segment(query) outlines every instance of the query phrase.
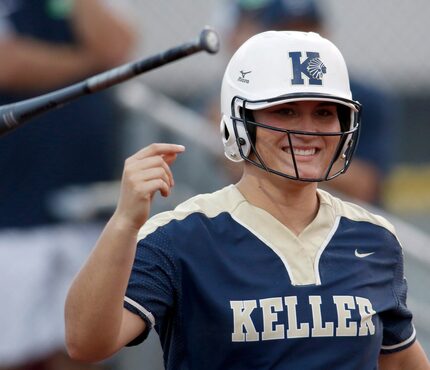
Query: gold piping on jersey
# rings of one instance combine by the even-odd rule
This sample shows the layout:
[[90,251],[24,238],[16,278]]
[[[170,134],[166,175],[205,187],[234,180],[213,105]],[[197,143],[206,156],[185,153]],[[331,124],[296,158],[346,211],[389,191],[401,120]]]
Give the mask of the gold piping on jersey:
[[138,241],[153,232],[159,227],[164,225],[173,220],[182,220],[192,213],[199,212],[212,219],[223,212],[228,212],[234,220],[258,238],[281,259],[289,275],[292,285],[300,285],[321,284],[319,272],[319,260],[324,250],[337,230],[340,218],[345,217],[353,221],[365,221],[385,228],[395,235],[394,227],[382,217],[373,214],[354,204],[343,201],[322,190],[317,191],[320,203],[319,209],[315,218],[300,234],[296,235],[269,213],[264,210],[249,203],[240,192],[234,184],[210,194],[202,194],[194,197],[182,203],[172,211],[164,212],[157,215],[148,220],[138,233]]

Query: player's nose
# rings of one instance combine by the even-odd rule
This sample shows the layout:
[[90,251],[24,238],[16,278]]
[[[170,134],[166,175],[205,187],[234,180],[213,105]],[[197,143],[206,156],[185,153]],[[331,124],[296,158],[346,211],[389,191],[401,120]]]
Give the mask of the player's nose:
[[[311,114],[301,114],[299,119],[296,123],[292,129],[292,130],[296,131],[300,131],[312,133],[318,131],[318,126]],[[315,137],[314,135],[294,134],[293,133],[293,137],[302,141],[306,141],[314,139]]]
[[310,113],[304,113],[301,115],[300,126],[299,130],[301,131],[312,132],[316,132],[317,130],[317,124],[313,118],[312,114]]

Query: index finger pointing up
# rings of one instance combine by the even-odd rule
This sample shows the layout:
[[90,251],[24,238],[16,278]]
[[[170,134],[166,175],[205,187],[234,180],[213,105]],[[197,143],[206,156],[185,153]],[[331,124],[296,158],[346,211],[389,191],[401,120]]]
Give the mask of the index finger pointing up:
[[185,151],[185,147],[183,145],[164,143],[154,143],[142,149],[135,153],[132,157],[137,159],[141,159],[156,155],[176,154]]

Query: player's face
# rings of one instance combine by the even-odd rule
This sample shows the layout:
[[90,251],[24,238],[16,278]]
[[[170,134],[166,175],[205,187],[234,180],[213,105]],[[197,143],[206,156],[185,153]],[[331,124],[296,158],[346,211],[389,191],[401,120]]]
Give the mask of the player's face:
[[[287,133],[257,127],[256,142],[256,148],[266,165],[268,167],[292,176],[296,176],[293,159],[293,152],[297,166],[299,177],[311,179],[324,177],[338,146],[340,136],[323,136],[296,134],[290,134],[291,144]],[[282,129],[304,131],[311,133],[334,133],[340,131],[340,125],[337,113],[337,105],[331,102],[311,101],[301,101],[299,102],[291,102],[271,107],[262,110],[254,111],[254,117],[256,122]]]

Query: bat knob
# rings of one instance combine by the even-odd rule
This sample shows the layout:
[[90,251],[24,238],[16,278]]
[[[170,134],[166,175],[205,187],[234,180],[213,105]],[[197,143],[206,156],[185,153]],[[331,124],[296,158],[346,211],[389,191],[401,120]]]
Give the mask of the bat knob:
[[208,27],[206,27],[201,31],[199,39],[202,49],[212,54],[214,54],[218,52],[220,47],[220,40],[218,34],[212,29]]

